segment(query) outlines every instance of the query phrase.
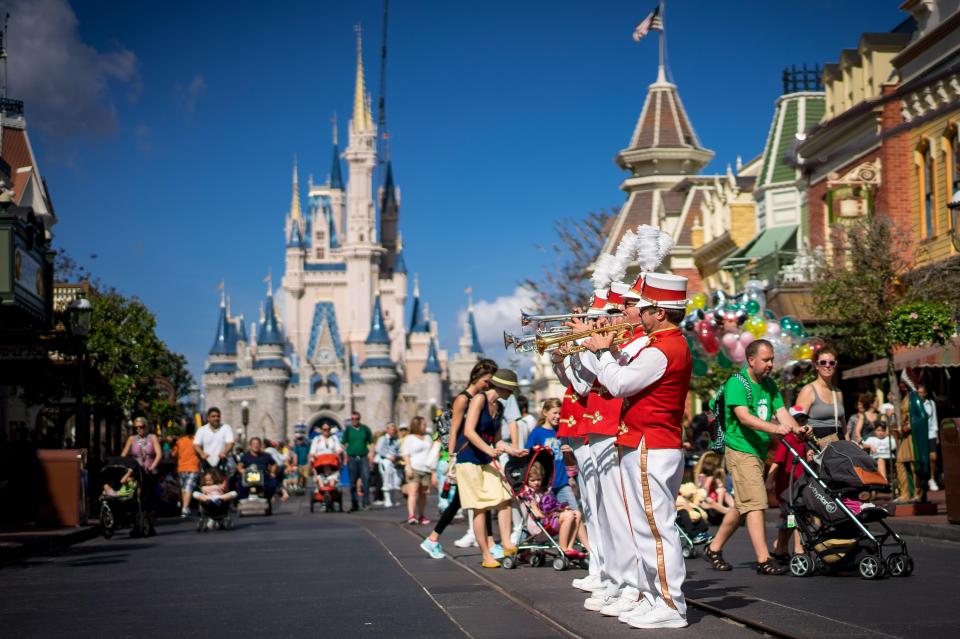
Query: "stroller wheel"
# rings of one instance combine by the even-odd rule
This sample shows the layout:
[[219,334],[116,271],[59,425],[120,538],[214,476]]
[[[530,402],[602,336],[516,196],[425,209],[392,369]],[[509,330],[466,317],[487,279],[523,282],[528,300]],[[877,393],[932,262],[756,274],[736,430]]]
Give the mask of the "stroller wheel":
[[557,571],[565,571],[569,565],[568,560],[564,557],[558,557],[553,560],[552,565],[553,569]]
[[580,567],[584,570],[589,570],[589,566],[590,560],[589,556],[583,556],[579,561]]
[[908,576],[913,572],[914,564],[912,559],[909,555],[898,553],[894,553],[886,558],[886,570],[891,576],[898,577],[904,577]]
[[228,516],[225,520],[225,527],[228,531],[234,529],[234,521],[232,516]]
[[530,566],[537,568],[543,566],[545,562],[545,558],[542,552],[537,551],[532,553],[530,559]]
[[201,517],[198,518],[197,526],[197,530],[198,532],[202,532],[206,531],[207,528],[205,518],[201,516]]
[[516,561],[514,557],[509,555],[504,557],[500,560],[502,568],[509,570],[516,567]]
[[688,546],[686,543],[682,543],[682,556],[685,558],[690,558],[695,556],[695,550],[692,546]]
[[858,569],[862,578],[870,580],[881,579],[884,575],[884,564],[878,556],[874,555],[865,555],[858,561]]
[[796,577],[806,577],[811,575],[814,571],[814,565],[809,556],[805,554],[795,554],[790,557],[789,564],[791,574]]

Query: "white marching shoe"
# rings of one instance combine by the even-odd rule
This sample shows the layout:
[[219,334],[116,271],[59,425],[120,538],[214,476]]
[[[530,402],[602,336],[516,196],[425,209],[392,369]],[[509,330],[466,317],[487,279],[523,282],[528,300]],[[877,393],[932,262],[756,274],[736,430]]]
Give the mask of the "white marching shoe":
[[477,542],[472,530],[468,530],[468,532],[454,542],[454,545],[460,548],[478,547]]
[[635,609],[638,603],[639,596],[639,592],[632,588],[625,588],[617,599],[601,608],[600,613],[605,616],[617,617],[618,619],[621,614],[629,612]]
[[606,606],[615,602],[620,598],[616,595],[608,595],[603,591],[597,591],[585,600],[584,604],[584,608],[591,611],[599,612]]
[[585,577],[573,579],[571,583],[572,587],[587,592],[592,593],[603,586],[600,578],[595,575],[589,575]]
[[660,600],[646,614],[638,615],[631,615],[627,622],[631,627],[643,629],[670,628],[682,628],[688,625],[687,619],[676,610],[668,606]]
[[618,621],[629,624],[631,618],[636,617],[641,617],[650,612],[653,608],[652,604],[645,598],[641,597],[637,603],[632,609],[620,614],[618,617]]

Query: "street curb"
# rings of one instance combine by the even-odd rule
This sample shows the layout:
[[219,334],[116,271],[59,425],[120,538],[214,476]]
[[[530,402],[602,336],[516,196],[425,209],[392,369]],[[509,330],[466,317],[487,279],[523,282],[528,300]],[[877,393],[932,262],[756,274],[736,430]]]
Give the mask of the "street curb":
[[946,524],[948,525],[934,525],[911,521],[898,521],[896,517],[887,520],[892,529],[902,536],[960,542],[960,525]]
[[67,533],[51,535],[39,535],[26,541],[19,546],[11,548],[0,548],[0,567],[4,567],[31,557],[44,554],[51,551],[71,546],[94,538],[99,535],[99,526],[81,526]]

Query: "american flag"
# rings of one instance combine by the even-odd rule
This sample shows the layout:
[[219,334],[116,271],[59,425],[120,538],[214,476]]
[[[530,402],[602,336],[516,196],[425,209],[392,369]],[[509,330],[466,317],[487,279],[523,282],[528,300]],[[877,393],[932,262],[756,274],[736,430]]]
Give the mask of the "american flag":
[[659,4],[655,9],[640,22],[636,27],[633,33],[633,40],[638,42],[652,30],[663,31],[663,24],[661,16],[661,8]]

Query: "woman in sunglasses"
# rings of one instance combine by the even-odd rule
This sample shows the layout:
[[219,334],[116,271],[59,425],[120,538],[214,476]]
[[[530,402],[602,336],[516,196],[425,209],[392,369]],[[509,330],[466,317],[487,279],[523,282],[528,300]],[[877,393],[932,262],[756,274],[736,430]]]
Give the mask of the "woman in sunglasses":
[[809,417],[808,424],[821,447],[843,437],[843,427],[846,422],[842,394],[834,382],[837,366],[837,351],[831,346],[827,345],[818,350],[813,357],[817,376],[815,380],[802,388],[796,402]]

